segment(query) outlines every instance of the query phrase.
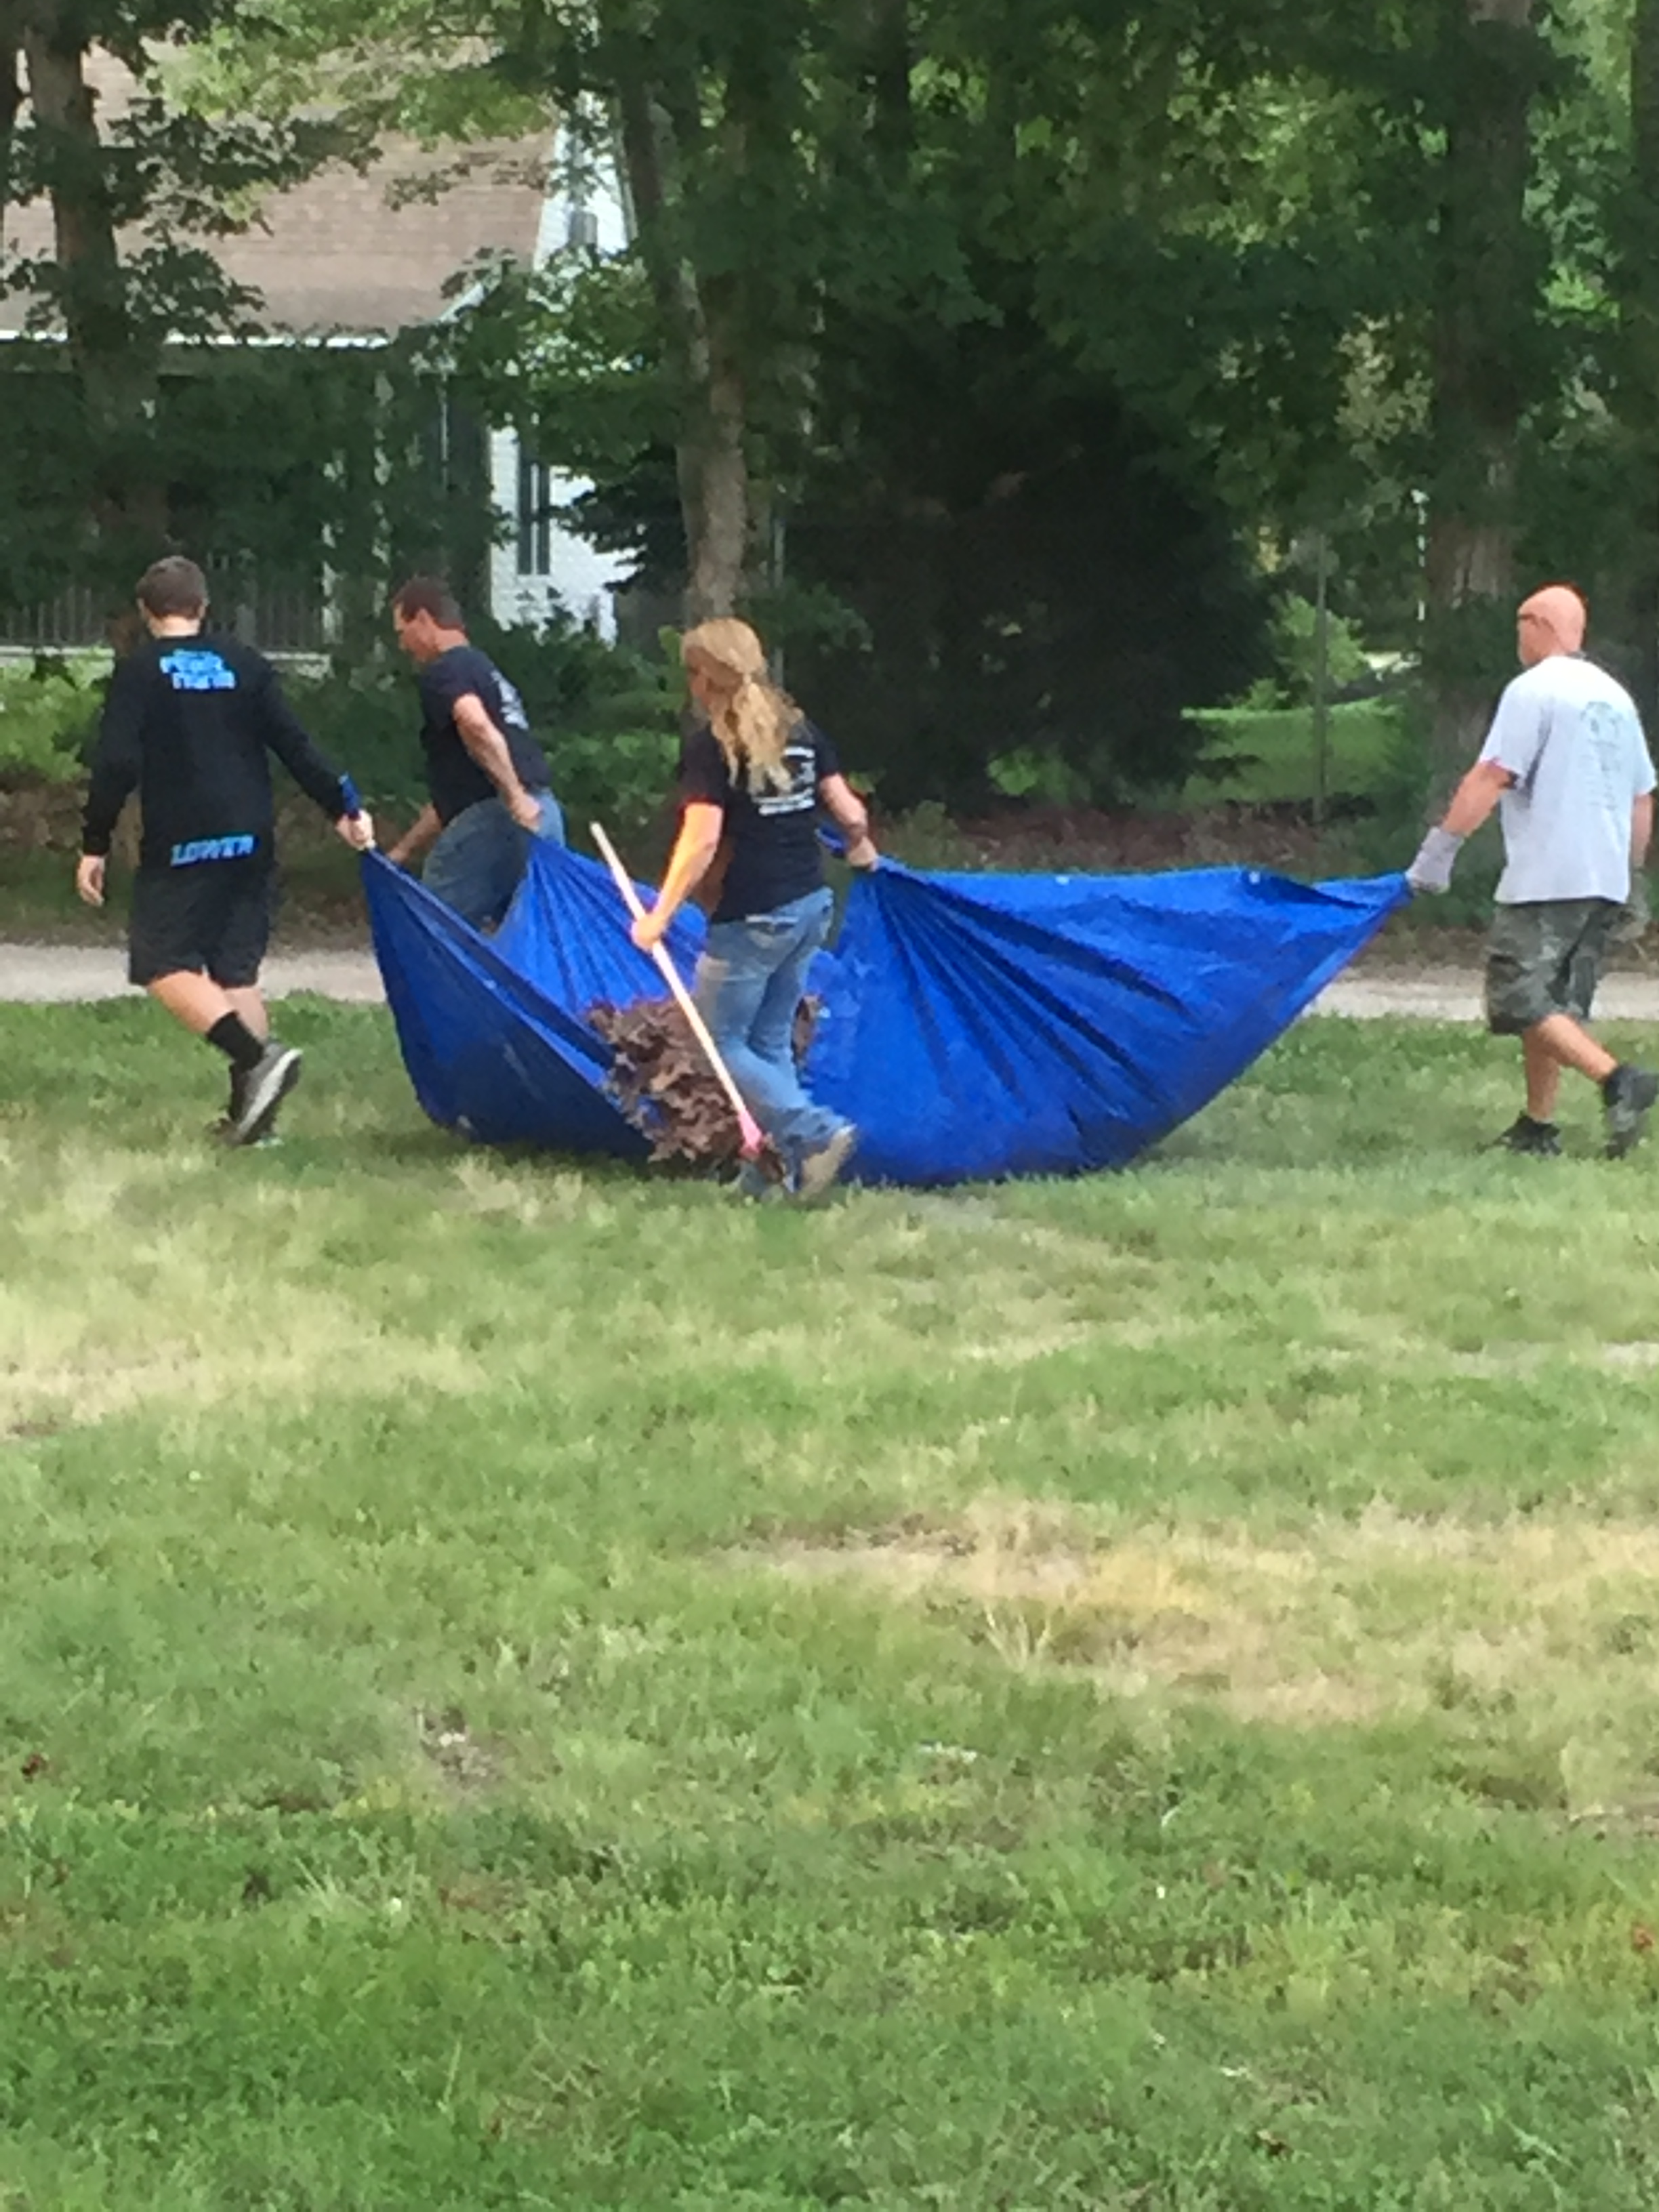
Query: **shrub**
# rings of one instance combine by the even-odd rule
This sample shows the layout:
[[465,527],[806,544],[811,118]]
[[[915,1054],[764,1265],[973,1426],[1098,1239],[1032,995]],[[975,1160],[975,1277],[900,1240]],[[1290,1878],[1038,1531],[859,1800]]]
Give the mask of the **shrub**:
[[[1256,683],[1240,703],[1257,712],[1310,703],[1315,696],[1317,665],[1317,612],[1313,602],[1294,592],[1281,600],[1272,623],[1272,646],[1276,674]],[[1360,683],[1370,672],[1358,632],[1340,616],[1330,615],[1328,628],[1328,683],[1333,694]]]
[[567,624],[537,632],[524,629],[497,632],[493,641],[480,638],[524,697],[532,728],[543,738],[553,771],[555,788],[574,833],[596,817],[624,836],[650,823],[672,794],[684,692],[676,634],[664,632],[656,657],[605,642],[592,632]]
[[98,656],[86,655],[71,659],[42,655],[31,663],[0,668],[0,785],[73,783],[81,777],[88,745],[95,731],[101,697],[100,683],[105,670]]

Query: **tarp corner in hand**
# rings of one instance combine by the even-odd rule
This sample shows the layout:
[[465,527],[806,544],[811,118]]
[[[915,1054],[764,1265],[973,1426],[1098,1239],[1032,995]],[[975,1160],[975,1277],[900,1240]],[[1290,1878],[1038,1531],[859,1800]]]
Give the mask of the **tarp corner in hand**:
[[[923,874],[887,863],[854,881],[837,948],[821,956],[808,986],[823,1004],[806,1075],[814,1095],[860,1128],[857,1171],[863,1180],[924,1185],[1122,1167],[1200,1109],[1270,1045],[1410,896],[1401,875],[1308,886],[1261,871],[1231,868],[1152,876]],[[605,869],[563,848],[538,842],[514,907],[495,939],[485,939],[376,854],[365,858],[374,938],[406,1061],[422,1107],[434,1120],[480,1138],[641,1158],[648,1147],[604,1092],[611,1056],[586,1016],[599,1000],[621,1006],[658,994],[654,969],[629,940],[628,919]],[[703,925],[693,914],[678,919],[668,942],[683,969],[695,959]]]

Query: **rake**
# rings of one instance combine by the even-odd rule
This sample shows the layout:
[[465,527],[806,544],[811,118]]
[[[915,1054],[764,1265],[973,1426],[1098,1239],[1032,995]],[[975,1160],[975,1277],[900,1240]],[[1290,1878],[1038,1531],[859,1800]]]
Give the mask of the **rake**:
[[[764,1133],[743,1100],[729,1069],[665,945],[660,942],[652,948],[653,957],[728,1098],[739,1123],[742,1157],[747,1161],[757,1158],[765,1142]],[[591,825],[594,842],[608,866],[630,915],[636,920],[644,918],[645,910],[626,868],[602,826],[596,823]]]

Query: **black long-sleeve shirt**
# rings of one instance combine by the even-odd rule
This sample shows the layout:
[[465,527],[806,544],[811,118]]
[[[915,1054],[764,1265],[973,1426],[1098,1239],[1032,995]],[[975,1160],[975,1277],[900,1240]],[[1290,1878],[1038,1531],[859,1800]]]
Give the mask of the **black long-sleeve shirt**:
[[82,848],[88,854],[107,854],[120,810],[136,787],[143,811],[140,867],[162,869],[217,859],[272,858],[274,808],[268,754],[274,751],[305,793],[333,820],[349,811],[343,780],[318,751],[281,690],[275,671],[261,654],[233,638],[198,635],[151,637],[117,666],[106,699],[83,820]]

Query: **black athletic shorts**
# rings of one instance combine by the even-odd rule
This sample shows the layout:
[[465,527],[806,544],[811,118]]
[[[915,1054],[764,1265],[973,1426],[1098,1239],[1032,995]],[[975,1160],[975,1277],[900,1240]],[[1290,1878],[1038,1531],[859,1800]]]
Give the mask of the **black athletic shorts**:
[[226,988],[246,988],[257,982],[270,933],[274,901],[274,873],[267,860],[203,861],[183,868],[140,869],[134,878],[131,913],[129,975],[132,983],[143,987],[167,975],[181,971],[204,973]]

